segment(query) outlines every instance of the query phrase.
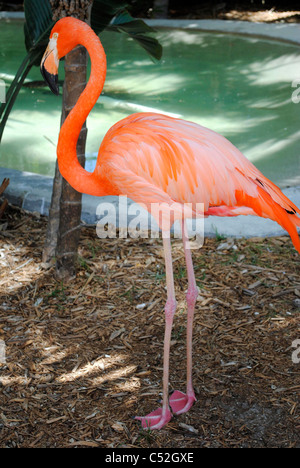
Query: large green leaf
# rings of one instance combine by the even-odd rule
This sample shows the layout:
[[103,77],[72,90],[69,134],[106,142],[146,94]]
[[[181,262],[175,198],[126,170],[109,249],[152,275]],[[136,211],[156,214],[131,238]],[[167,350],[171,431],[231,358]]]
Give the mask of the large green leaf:
[[160,60],[162,56],[162,47],[159,42],[155,38],[150,35],[156,32],[150,27],[141,19],[134,19],[128,12],[123,10],[113,18],[108,27],[108,29],[113,30],[124,33],[139,43],[147,52],[151,56],[158,60]]
[[53,25],[52,15],[52,11],[48,0],[44,1],[36,0],[24,0],[25,23],[24,28],[25,39],[25,43],[27,51],[30,52],[34,49],[41,48],[41,52],[43,53],[42,47],[47,44],[48,40],[48,36]]
[[43,55],[48,39],[51,28],[53,26],[52,15],[49,1],[31,0],[24,0],[25,21],[24,30],[26,48],[28,53],[19,68],[8,90],[5,103],[0,106],[0,116],[1,120],[0,127],[0,141],[1,141],[5,126],[13,105],[26,78],[33,65],[39,65]]
[[27,55],[23,61],[17,73],[8,90],[6,97],[6,102],[0,105],[0,143],[2,138],[5,126],[8,119],[10,113],[24,82],[35,61],[37,60],[38,56],[34,54]]
[[130,15],[126,9],[128,2],[121,0],[112,1],[108,0],[94,0],[91,16],[91,26],[98,35],[105,29],[109,29],[118,32],[126,33],[130,37],[136,41],[146,50],[149,55],[158,60],[160,60],[162,55],[162,48],[159,42],[155,38],[150,35],[156,32],[141,19],[135,19]]
[[120,12],[128,7],[128,1],[124,0],[94,0],[91,12],[91,25],[97,35],[106,28],[107,28],[113,18]]
[[33,64],[39,64],[45,49],[48,39],[47,34],[53,24],[50,6],[48,2],[42,2],[39,0],[24,0],[25,22],[24,29],[25,43],[28,54],[25,58],[20,66],[12,83],[7,93],[6,106],[2,105],[0,109],[0,118],[5,108],[9,104],[11,99],[15,92],[16,88],[20,87]]

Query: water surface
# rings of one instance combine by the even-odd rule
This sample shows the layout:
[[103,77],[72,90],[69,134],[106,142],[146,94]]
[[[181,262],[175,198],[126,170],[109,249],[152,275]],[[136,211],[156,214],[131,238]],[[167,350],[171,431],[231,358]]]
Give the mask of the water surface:
[[[300,184],[300,153],[299,140],[300,104],[292,103],[293,81],[300,80],[300,50],[296,45],[265,39],[231,34],[175,29],[160,29],[157,35],[165,50],[162,61],[154,63],[135,42],[118,33],[105,32],[100,36],[107,54],[108,64],[107,78],[103,93],[88,119],[87,169],[92,171],[102,138],[112,124],[134,112],[145,111],[166,112],[204,125],[222,134],[235,144],[264,174],[282,187]],[[53,176],[56,156],[55,147],[60,126],[61,97],[55,97],[45,86],[22,88],[6,127],[0,150],[0,166]],[[0,78],[9,85],[25,54],[23,39],[23,21],[6,22],[2,20],[0,24]],[[25,82],[30,83],[41,79],[39,68],[33,68]],[[60,79],[63,79],[63,64],[60,65]]]

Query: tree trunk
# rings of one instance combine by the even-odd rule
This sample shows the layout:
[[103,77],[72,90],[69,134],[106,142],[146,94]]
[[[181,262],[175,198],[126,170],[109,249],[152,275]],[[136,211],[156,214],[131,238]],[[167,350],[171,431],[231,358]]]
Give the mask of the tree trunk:
[[60,201],[62,190],[62,177],[59,171],[58,164],[56,160],[55,177],[54,175],[52,194],[50,206],[49,210],[49,214],[45,242],[42,257],[43,263],[49,263],[55,257],[56,253],[57,240],[59,228],[59,217]]
[[[81,221],[81,208],[82,194],[73,189],[68,182],[63,179],[62,181],[59,216],[59,227],[56,252],[56,273],[59,279],[68,280],[74,278],[76,274],[76,263]],[[79,97],[86,85],[87,54],[85,47],[77,47],[66,56],[65,61],[65,79],[63,96],[64,114],[66,118],[77,102]],[[87,132],[86,125],[84,125],[80,134],[77,145],[77,155],[80,163],[84,168],[85,160],[85,149]]]
[[[54,257],[56,257],[56,274],[59,279],[67,281],[75,277],[76,271],[76,263],[78,244],[80,232],[81,212],[81,203],[82,195],[73,189],[62,177],[56,162],[56,167],[51,204],[50,208],[46,238],[43,254],[43,261],[48,262]],[[67,55],[65,59],[65,80],[63,94],[63,104],[61,124],[75,105],[80,95],[86,86],[87,56],[86,50],[82,47],[78,47]],[[89,20],[91,8],[93,0],[50,0],[54,20],[67,16],[73,16],[82,20]],[[82,130],[78,141],[77,150],[78,158],[81,165],[84,166],[85,160],[85,147],[87,131],[85,125]]]

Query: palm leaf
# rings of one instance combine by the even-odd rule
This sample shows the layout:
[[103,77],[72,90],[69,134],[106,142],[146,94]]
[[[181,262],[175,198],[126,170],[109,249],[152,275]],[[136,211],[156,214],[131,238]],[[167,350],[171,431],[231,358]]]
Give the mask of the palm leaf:
[[0,141],[1,141],[6,123],[12,108],[26,78],[33,65],[39,65],[45,49],[50,31],[53,25],[51,8],[49,2],[42,2],[39,0],[24,0],[25,21],[24,30],[26,48],[28,53],[19,68],[7,92],[6,102],[1,105],[0,110],[0,116],[1,120],[0,127]]
[[45,46],[47,45],[50,31],[54,23],[52,19],[52,12],[49,1],[31,0],[25,0],[24,3],[25,20],[24,31],[26,48],[29,53],[35,50],[35,51],[40,50],[41,58],[44,52]]
[[113,18],[111,22],[108,27],[108,29],[124,33],[139,43],[140,46],[144,48],[149,55],[158,60],[160,60],[162,56],[162,47],[160,43],[154,38],[150,34],[156,32],[150,27],[141,19],[134,19],[128,12],[123,10]]
[[106,28],[107,28],[113,18],[121,11],[128,7],[128,1],[124,0],[94,0],[91,12],[91,26],[98,35],[101,32]]
[[94,0],[91,15],[91,26],[98,35],[105,29],[124,33],[139,43],[147,52],[150,56],[160,61],[162,54],[162,47],[158,41],[150,35],[156,32],[142,20],[133,18],[126,9],[128,5],[127,1],[118,0],[114,2],[107,0]]
[[5,126],[12,108],[26,77],[28,74],[32,66],[30,63],[28,56],[27,56],[20,67],[16,75],[9,88],[7,93],[6,100],[0,107],[0,119],[1,117],[0,126],[0,143],[2,138]]

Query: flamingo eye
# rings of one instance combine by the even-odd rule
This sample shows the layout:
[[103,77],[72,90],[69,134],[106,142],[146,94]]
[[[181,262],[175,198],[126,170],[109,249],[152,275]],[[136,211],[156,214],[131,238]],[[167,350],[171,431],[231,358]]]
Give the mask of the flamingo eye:
[[58,37],[58,33],[54,33],[52,37],[53,39],[57,39]]

